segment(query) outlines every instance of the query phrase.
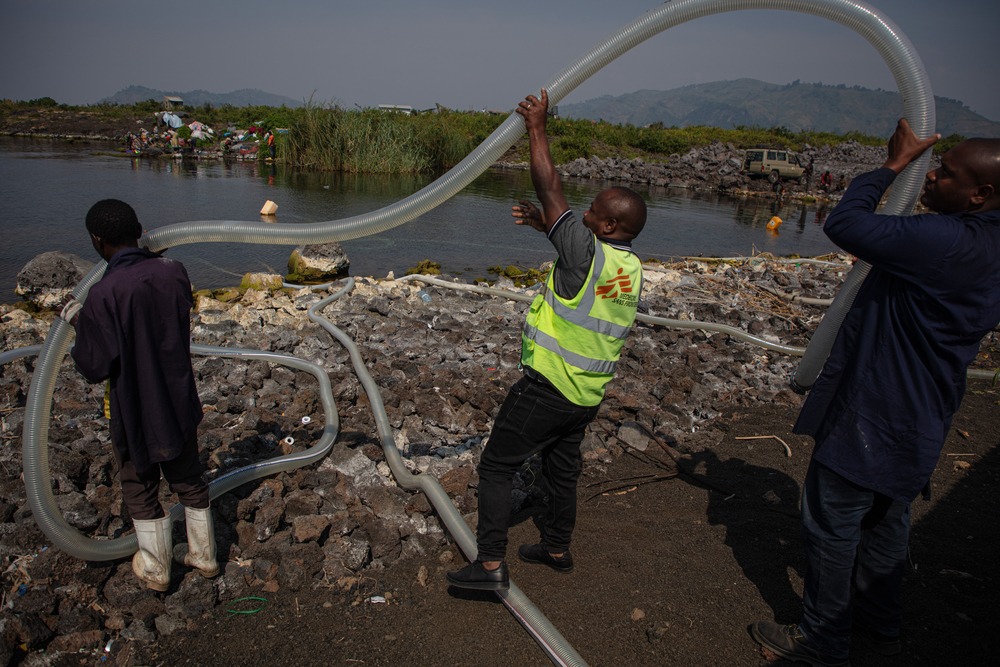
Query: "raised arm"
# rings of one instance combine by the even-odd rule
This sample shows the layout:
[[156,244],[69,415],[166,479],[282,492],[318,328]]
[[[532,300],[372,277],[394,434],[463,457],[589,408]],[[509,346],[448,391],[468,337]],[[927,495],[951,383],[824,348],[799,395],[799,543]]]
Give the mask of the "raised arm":
[[561,184],[560,178],[551,157],[546,130],[548,102],[547,90],[542,89],[539,98],[531,94],[519,103],[516,110],[524,119],[528,134],[530,151],[530,171],[533,184],[542,209],[541,219],[545,232],[548,232],[560,216],[569,208]]

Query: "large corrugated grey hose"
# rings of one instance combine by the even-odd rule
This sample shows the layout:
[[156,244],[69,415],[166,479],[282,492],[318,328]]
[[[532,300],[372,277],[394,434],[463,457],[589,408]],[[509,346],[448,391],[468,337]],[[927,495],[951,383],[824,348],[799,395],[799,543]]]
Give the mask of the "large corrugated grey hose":
[[[475,536],[437,479],[430,475],[413,475],[405,466],[394,439],[392,430],[377,383],[368,371],[360,351],[352,339],[319,313],[340,295],[335,294],[316,303],[309,310],[309,317],[330,333],[349,352],[354,370],[370,402],[381,444],[388,465],[397,483],[404,488],[422,490],[448,531],[467,558],[473,561],[478,553]],[[527,630],[552,660],[558,664],[584,665],[584,661],[515,583],[511,580],[509,590],[496,592],[503,603]]]
[[[816,15],[844,25],[867,39],[883,57],[893,74],[903,98],[903,113],[919,137],[931,134],[934,124],[934,104],[927,76],[909,41],[890,20],[873,8],[852,0],[683,0],[661,4],[611,36],[545,85],[553,106],[602,67],[640,43],[669,28],[703,16],[748,9],[786,10]],[[491,165],[525,132],[521,116],[513,112],[480,146],[445,175],[418,192],[390,206],[363,215],[332,221],[300,225],[270,224],[248,221],[200,221],[180,223],[155,230],[142,238],[142,244],[153,251],[193,242],[237,242],[271,244],[301,244],[353,239],[375,234],[408,222],[454,196]],[[32,381],[26,406],[23,440],[23,466],[28,502],[41,529],[58,547],[79,558],[102,560],[126,556],[135,542],[93,540],[78,534],[60,515],[53,498],[47,459],[49,412],[57,371],[70,346],[71,326],[57,319],[46,339]],[[852,283],[860,283],[868,269],[858,264],[852,272],[810,344],[795,380],[807,387],[821,369],[843,316],[850,304]],[[902,213],[912,208],[929,155],[899,175],[886,207],[889,213]],[[100,278],[105,266],[102,261],[74,290],[74,296],[82,302],[92,284]],[[559,664],[585,664],[570,650],[550,657]]]

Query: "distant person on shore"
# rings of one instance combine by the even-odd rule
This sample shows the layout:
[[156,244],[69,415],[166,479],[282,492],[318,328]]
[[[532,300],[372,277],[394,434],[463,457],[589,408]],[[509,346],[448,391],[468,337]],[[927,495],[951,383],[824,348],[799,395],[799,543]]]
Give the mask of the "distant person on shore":
[[828,169],[821,174],[820,181],[820,189],[829,192],[832,186],[832,176]]
[[529,138],[531,178],[542,210],[523,200],[511,210],[516,223],[544,232],[559,254],[542,291],[530,307],[522,333],[521,366],[525,375],[511,388],[499,412],[479,464],[479,515],[477,533],[478,558],[463,569],[447,573],[447,582],[459,587],[486,590],[508,589],[510,580],[505,562],[514,473],[531,456],[539,453],[551,498],[542,524],[540,544],[521,545],[517,552],[522,561],[549,566],[557,572],[568,573],[575,567],[569,549],[576,518],[577,482],[582,469],[580,446],[587,426],[597,414],[607,383],[613,378],[624,341],[635,319],[642,281],[642,263],[632,251],[631,242],[642,230],[646,220],[646,204],[638,194],[625,187],[612,187],[599,192],[579,222],[569,207],[550,153],[546,132],[548,96],[544,88],[538,97],[530,95],[515,109],[524,119]]
[[89,382],[109,382],[104,414],[110,419],[111,438],[124,503],[133,520],[139,547],[132,564],[135,575],[154,591],[166,591],[170,583],[172,548],[172,526],[158,499],[161,475],[184,506],[189,550],[183,561],[209,578],[219,573],[207,482],[202,479],[204,468],[198,456],[197,428],[203,416],[190,358],[190,312],[193,304],[191,285],[183,265],[137,246],[143,230],[132,207],[123,201],[109,199],[96,202],[86,215],[86,226],[94,249],[109,264],[102,278],[91,289],[83,304],[71,298],[60,315],[78,330],[71,354],[79,370]]
[[760,621],[749,627],[754,640],[782,658],[827,666],[848,665],[852,632],[878,653],[891,656],[901,652],[901,592],[910,525],[910,503],[922,492],[929,495],[929,481],[965,390],[967,367],[979,351],[981,339],[1000,323],[1000,139],[968,139],[946,152],[938,168],[927,173],[921,202],[935,214],[896,216],[876,214],[876,207],[898,174],[939,139],[939,135],[919,140],[903,118],[888,143],[888,158],[881,168],[854,178],[823,230],[841,248],[872,266],[843,322],[825,366],[803,406],[793,431],[813,436],[816,444],[803,487],[802,510],[806,557],[802,618],[796,626]]
[[268,149],[269,159],[273,161],[276,156],[276,152],[275,137],[272,131],[268,130],[266,134],[266,144]]

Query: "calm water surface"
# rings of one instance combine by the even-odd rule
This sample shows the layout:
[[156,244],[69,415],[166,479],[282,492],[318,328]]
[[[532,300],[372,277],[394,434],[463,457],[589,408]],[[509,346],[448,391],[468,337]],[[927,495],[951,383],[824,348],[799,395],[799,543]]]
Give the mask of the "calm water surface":
[[[268,198],[278,203],[277,222],[292,224],[335,220],[375,210],[410,195],[434,180],[424,176],[360,176],[306,172],[243,162],[130,159],[101,153],[112,148],[104,143],[71,144],[0,137],[0,192],[4,209],[0,222],[0,302],[13,300],[17,272],[35,255],[59,249],[96,261],[82,222],[89,207],[100,198],[118,198],[133,204],[145,229],[192,220],[260,220],[259,209]],[[374,236],[342,242],[350,260],[352,275],[383,276],[391,270],[400,275],[423,259],[440,262],[443,271],[471,279],[488,276],[488,266],[512,264],[534,267],[553,257],[553,250],[542,234],[513,224],[509,207],[518,199],[535,197],[526,171],[489,171],[439,207],[402,226]],[[640,257],[666,260],[682,256],[741,256],[755,253],[812,256],[836,251],[819,227],[827,210],[787,200],[781,207],[770,199],[744,199],[672,188],[638,188],[649,204],[649,223],[634,245]],[[168,255],[184,262],[197,289],[237,284],[244,273],[254,271],[284,272],[292,246],[204,243],[170,249]],[[585,210],[596,193],[610,183],[596,181],[567,181],[567,197],[578,214]],[[776,233],[766,230],[766,222],[777,213],[785,222]]]

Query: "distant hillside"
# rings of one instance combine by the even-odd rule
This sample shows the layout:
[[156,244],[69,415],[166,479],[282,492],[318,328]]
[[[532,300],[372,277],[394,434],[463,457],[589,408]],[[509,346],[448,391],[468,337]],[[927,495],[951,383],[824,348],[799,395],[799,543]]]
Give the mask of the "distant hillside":
[[285,106],[293,108],[302,106],[302,101],[253,89],[243,89],[225,93],[217,93],[201,90],[183,92],[158,90],[136,85],[132,85],[98,102],[129,105],[152,99],[159,101],[166,95],[182,98],[187,106],[200,106],[206,103],[216,107],[228,104],[235,107],[256,106],[267,106],[276,107]]
[[[840,134],[855,131],[874,136],[889,136],[902,110],[899,93],[865,88],[793,82],[784,86],[751,79],[739,79],[686,86],[666,91],[644,90],[615,97],[604,96],[578,103],[559,105],[559,113],[564,117],[607,121],[612,123],[644,126],[658,122],[667,127],[700,125],[730,129],[737,126],[784,127],[792,131],[813,130]],[[957,100],[936,97],[937,131],[944,136],[958,134],[967,137],[1000,137],[1000,122],[992,121],[974,112]]]

